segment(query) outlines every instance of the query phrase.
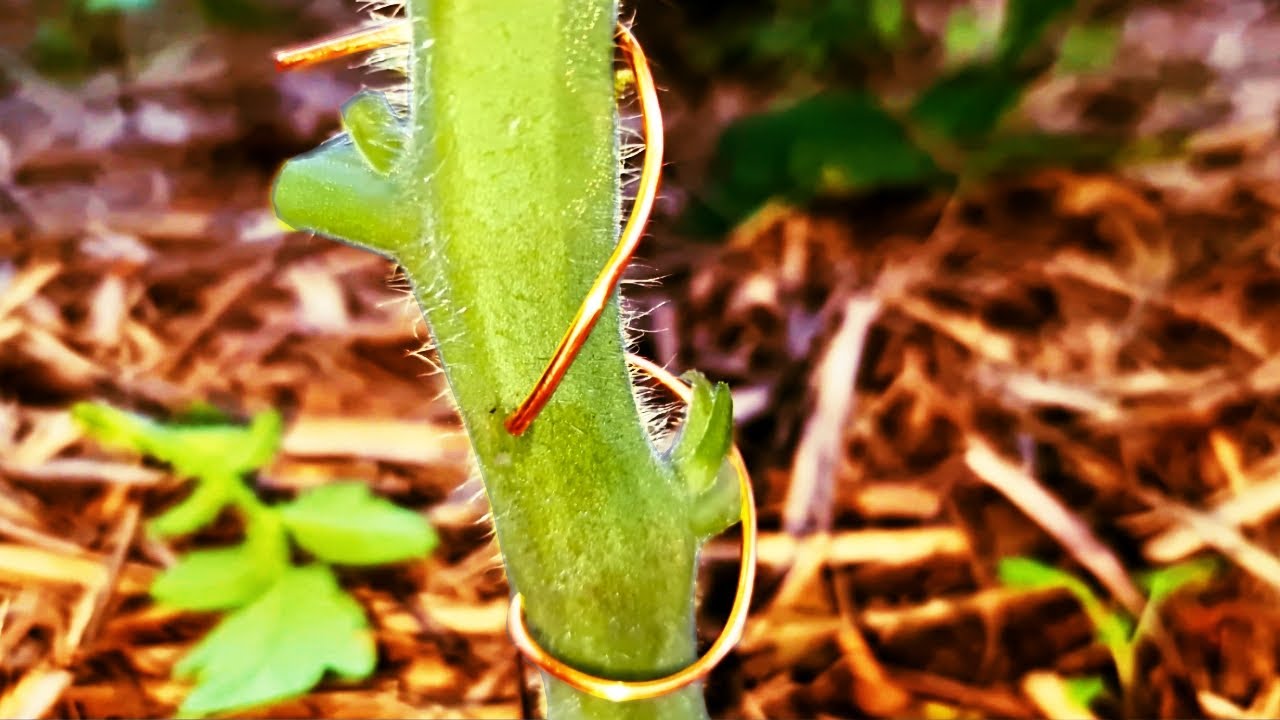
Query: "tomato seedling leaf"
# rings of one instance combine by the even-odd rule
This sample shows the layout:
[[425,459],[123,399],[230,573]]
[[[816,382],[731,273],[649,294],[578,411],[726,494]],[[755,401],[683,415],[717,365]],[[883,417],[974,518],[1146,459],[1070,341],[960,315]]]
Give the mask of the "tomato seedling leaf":
[[281,522],[274,513],[263,513],[249,522],[246,542],[233,547],[191,552],[155,580],[151,587],[151,595],[159,602],[182,609],[204,611],[239,607],[260,596],[286,570],[289,559],[289,549]]
[[372,565],[398,562],[424,556],[436,545],[437,537],[427,521],[419,514],[371,494],[367,486],[360,482],[341,482],[318,487],[303,494],[298,499],[279,508],[286,526],[298,544],[322,560],[347,565]]
[[72,416],[82,427],[88,435],[102,444],[145,454],[172,465],[177,474],[187,477],[237,476],[257,469],[271,461],[278,449],[282,432],[282,419],[276,411],[270,410],[257,414],[249,426],[229,424],[188,425],[159,423],[148,418],[99,403],[79,403],[71,408]]
[[190,533],[211,523],[231,500],[234,489],[239,480],[224,474],[198,479],[192,492],[184,499],[147,523],[148,531],[160,537],[171,537]]
[[376,664],[376,648],[364,614],[358,603],[340,588],[331,570],[321,564],[287,569],[271,587],[255,601],[230,614],[177,665],[174,672],[180,677],[194,677],[197,683],[179,708],[178,715],[188,717],[242,709],[295,696],[315,687],[328,669],[351,679],[369,676]]

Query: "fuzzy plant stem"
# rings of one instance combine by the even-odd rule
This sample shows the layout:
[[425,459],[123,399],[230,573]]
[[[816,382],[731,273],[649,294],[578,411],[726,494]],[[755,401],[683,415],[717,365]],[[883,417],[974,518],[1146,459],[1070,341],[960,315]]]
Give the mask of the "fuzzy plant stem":
[[[639,680],[675,670],[694,659],[693,588],[696,541],[686,513],[687,491],[677,475],[655,455],[632,392],[616,300],[605,314],[556,396],[524,437],[511,437],[501,423],[531,387],[618,237],[619,217],[618,147],[612,58],[615,11],[613,0],[414,0],[413,137],[417,175],[426,180],[413,195],[434,246],[411,267],[457,402],[476,452],[511,585],[525,595],[528,622],[545,649],[580,669],[610,677]],[[653,701],[617,705],[585,696],[548,678],[548,713],[553,717],[700,717],[706,713],[697,688]]]
[[[620,216],[619,155],[613,76],[614,0],[413,0],[413,129],[410,144],[418,184],[411,193],[427,233],[424,252],[402,259],[417,287],[483,476],[509,580],[525,597],[528,623],[547,651],[583,670],[621,679],[643,679],[675,670],[694,659],[693,584],[697,538],[689,526],[687,489],[654,452],[630,384],[616,300],[608,310],[551,403],[523,437],[511,437],[501,422],[531,387],[617,239]],[[616,705],[578,693],[548,678],[548,706],[551,717],[699,717],[706,713],[696,688],[654,701]]]
[[[426,318],[484,480],[509,581],[524,596],[528,626],[540,644],[561,660],[594,675],[623,680],[651,679],[678,670],[695,659],[694,578],[699,543],[734,521],[738,500],[731,473],[722,472],[732,427],[728,389],[699,379],[680,439],[666,454],[656,451],[626,365],[623,323],[615,297],[551,401],[523,436],[511,436],[502,423],[532,386],[618,238],[621,211],[620,152],[614,73],[615,0],[409,0],[411,107],[398,113],[379,95],[363,92],[342,109],[347,134],[286,165],[275,187],[276,210],[285,222],[380,251],[405,267]],[[551,718],[703,718],[707,710],[696,685],[658,699],[616,703],[591,697],[545,676]]]

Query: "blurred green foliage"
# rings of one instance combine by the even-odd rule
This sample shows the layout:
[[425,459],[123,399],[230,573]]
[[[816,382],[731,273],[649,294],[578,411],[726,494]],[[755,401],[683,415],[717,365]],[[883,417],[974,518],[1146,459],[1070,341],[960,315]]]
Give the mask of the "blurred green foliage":
[[802,203],[820,196],[836,196],[887,187],[950,187],[1009,169],[1056,163],[1099,164],[1114,159],[1127,148],[1119,139],[1070,134],[1048,135],[1014,127],[1005,120],[1018,107],[1031,84],[1046,73],[1092,72],[1109,65],[1120,36],[1117,25],[1071,23],[1077,0],[1008,0],[1002,22],[996,25],[966,4],[952,8],[938,41],[941,58],[934,75],[912,88],[872,91],[864,80],[868,68],[878,65],[893,67],[894,52],[921,54],[927,41],[915,25],[908,0],[774,0],[769,24],[731,26],[724,41],[712,41],[705,53],[726,60],[741,56],[749,64],[785,60],[794,88],[821,87],[773,110],[739,119],[724,131],[715,149],[708,183],[685,217],[685,229],[697,234],[722,234],[771,200]]
[[[1006,586],[1029,590],[1061,589],[1070,593],[1077,601],[1093,625],[1099,642],[1109,649],[1124,694],[1136,680],[1137,647],[1152,631],[1161,606],[1180,589],[1205,585],[1219,570],[1219,564],[1214,558],[1200,558],[1152,570],[1139,575],[1137,581],[1148,597],[1140,617],[1136,619],[1099,597],[1087,583],[1072,573],[1031,558],[1014,556],[1000,559],[997,572],[1000,581]],[[1081,708],[1088,708],[1093,702],[1107,693],[1105,680],[1097,675],[1069,679],[1067,684],[1069,696]]]
[[[67,80],[77,80],[100,66],[117,62],[120,49],[119,26],[122,18],[159,9],[161,0],[64,0],[41,4],[39,20],[31,42],[25,50],[26,57],[38,71],[50,77]],[[271,27],[288,19],[289,13],[271,0],[173,0],[178,3],[189,3],[192,11],[209,23],[246,30]]]
[[[154,581],[150,593],[160,604],[191,611],[229,611],[225,618],[176,666],[174,675],[196,679],[178,712],[186,718],[247,708],[308,692],[330,669],[343,678],[366,678],[374,669],[377,655],[372,634],[360,605],[342,590],[328,564],[363,566],[401,562],[424,557],[438,542],[423,516],[373,495],[362,481],[339,482],[308,489],[292,501],[270,506],[261,503],[243,478],[272,462],[281,441],[282,421],[274,410],[258,414],[248,426],[237,425],[209,406],[199,406],[175,423],[161,423],[102,404],[80,403],[72,408],[72,416],[90,437],[109,447],[132,451],[170,464],[177,475],[193,479],[195,486],[185,499],[148,523],[148,531],[159,539],[193,533],[213,523],[229,508],[236,510],[244,524],[244,541],[237,545],[188,552]],[[315,558],[301,567],[292,562],[295,545]]]

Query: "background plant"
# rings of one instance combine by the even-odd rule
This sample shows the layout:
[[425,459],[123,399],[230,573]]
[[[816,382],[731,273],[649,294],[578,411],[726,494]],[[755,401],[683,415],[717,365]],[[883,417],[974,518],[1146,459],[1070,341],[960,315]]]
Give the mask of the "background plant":
[[[1157,632],[1159,612],[1164,603],[1180,589],[1204,584],[1213,579],[1219,564],[1212,558],[1192,560],[1143,573],[1138,578],[1138,583],[1147,593],[1147,602],[1136,620],[1126,612],[1098,596],[1088,583],[1070,572],[1029,557],[1007,557],[998,562],[998,575],[1002,583],[1011,587],[1030,590],[1062,589],[1070,593],[1077,601],[1095,629],[1097,640],[1109,650],[1115,667],[1121,699],[1127,698],[1138,679],[1136,673],[1137,651],[1140,644]],[[1072,700],[1085,709],[1109,693],[1106,680],[1098,674],[1067,679],[1067,684]]]
[[[60,2],[42,3],[41,19],[26,51],[34,66],[46,75],[71,80],[79,79],[89,73],[105,58],[116,59],[123,51],[119,30],[122,19],[158,9],[162,0],[64,0]],[[219,26],[246,29],[261,28],[288,20],[288,12],[280,9],[279,4],[256,0],[180,0],[189,3],[202,19]]]
[[[1098,165],[1164,151],[1173,138],[1150,138],[1141,144],[1107,134],[1042,132],[1010,120],[1032,85],[1046,75],[1081,74],[1108,67],[1120,34],[1114,21],[1073,0],[1009,0],[999,25],[964,3],[950,9],[942,34],[932,42],[915,26],[903,0],[797,2],[780,0],[760,4],[737,20],[736,31],[708,37],[694,64],[707,70],[735,61],[783,84],[782,99],[770,110],[745,117],[728,126],[715,148],[708,184],[685,218],[685,228],[696,233],[723,233],[772,199],[794,203],[884,188],[952,187],[1004,171],[1046,165]],[[918,56],[939,58],[923,68]],[[893,79],[888,84],[876,81],[883,74]]]
[[[377,656],[372,633],[360,605],[340,587],[330,565],[375,566],[423,557],[437,543],[432,529],[420,515],[372,495],[364,482],[335,482],[305,491],[292,501],[268,506],[259,500],[244,478],[271,462],[280,446],[281,418],[274,410],[258,414],[246,428],[204,414],[166,425],[103,404],[81,403],[71,412],[89,436],[108,446],[137,452],[170,464],[177,475],[192,479],[193,488],[184,500],[148,522],[148,531],[158,539],[194,534],[232,508],[244,523],[244,540],[237,545],[188,552],[156,579],[150,593],[161,604],[184,610],[228,612],[218,625],[174,668],[175,676],[196,679],[178,712],[187,717],[247,708],[307,692],[330,670],[343,679],[362,679],[374,670]],[[295,546],[311,557],[301,565],[291,561]]]

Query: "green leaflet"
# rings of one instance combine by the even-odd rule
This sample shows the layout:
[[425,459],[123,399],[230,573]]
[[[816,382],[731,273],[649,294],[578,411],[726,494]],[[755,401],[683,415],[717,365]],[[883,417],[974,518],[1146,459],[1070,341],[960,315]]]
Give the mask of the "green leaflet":
[[320,559],[340,564],[369,565],[398,562],[424,556],[437,544],[437,538],[429,525],[422,516],[371,494],[367,486],[360,482],[344,482],[322,486],[309,491],[293,502],[279,507],[283,521],[297,543]]
[[278,578],[288,565],[289,550],[280,520],[274,513],[265,513],[250,522],[245,543],[237,546],[188,553],[174,566],[157,578],[150,589],[152,596],[161,603],[188,610],[205,611],[239,607],[256,598]]
[[360,482],[321,487],[282,507],[264,506],[241,476],[269,463],[280,445],[281,419],[274,411],[259,413],[248,427],[232,425],[215,408],[197,405],[177,423],[160,423],[104,405],[82,403],[71,411],[89,435],[108,445],[125,448],[169,462],[178,473],[195,477],[195,487],[187,498],[149,523],[150,530],[161,537],[189,534],[214,521],[226,506],[233,505],[245,523],[245,542],[236,546],[190,552],[157,578],[150,589],[154,599],[169,606],[195,611],[234,610],[174,671],[198,679],[179,711],[185,717],[246,708],[307,692],[330,669],[348,677],[364,677],[372,671],[377,655],[360,606],[342,591],[327,566],[316,564],[301,568],[292,566],[285,517],[289,516],[298,543],[322,559],[359,565],[395,561],[427,553],[437,540],[422,516],[372,496]]
[[[998,576],[1004,585],[1028,589],[1064,588],[1076,598],[1093,624],[1099,641],[1111,651],[1121,686],[1127,689],[1134,680],[1137,647],[1154,620],[1162,603],[1181,587],[1207,581],[1217,570],[1217,562],[1212,559],[1197,559],[1151,571],[1140,577],[1140,583],[1148,593],[1147,603],[1137,621],[1124,612],[1111,607],[1095,594],[1086,583],[1071,573],[1027,557],[1006,557],[998,562]],[[1097,694],[1092,683],[1086,683],[1078,690]]]
[[213,522],[232,499],[235,487],[240,481],[233,476],[221,474],[197,479],[193,490],[186,498],[147,523],[148,530],[159,537],[172,537],[191,533]]
[[331,571],[322,564],[288,569],[259,599],[229,615],[174,668],[177,676],[196,678],[196,684],[179,709],[180,716],[192,717],[247,708],[302,693],[314,686],[329,669],[346,678],[364,678],[373,671],[377,659],[374,641],[361,607],[339,587]]
[[105,445],[145,454],[172,465],[177,474],[186,477],[233,477],[255,470],[269,462],[277,451],[282,431],[282,419],[275,410],[257,413],[248,427],[231,424],[175,425],[162,423],[103,404],[93,403],[78,403],[71,408],[72,417],[83,427],[87,435]]

